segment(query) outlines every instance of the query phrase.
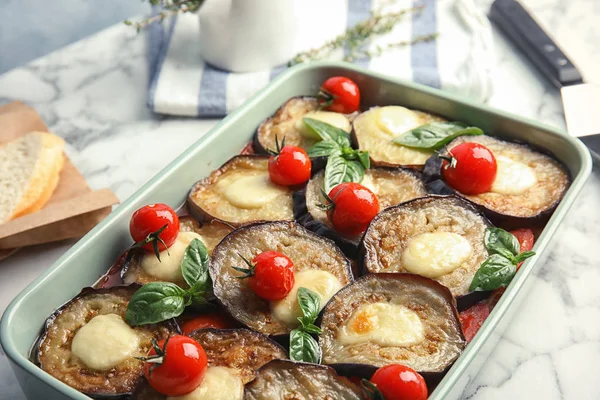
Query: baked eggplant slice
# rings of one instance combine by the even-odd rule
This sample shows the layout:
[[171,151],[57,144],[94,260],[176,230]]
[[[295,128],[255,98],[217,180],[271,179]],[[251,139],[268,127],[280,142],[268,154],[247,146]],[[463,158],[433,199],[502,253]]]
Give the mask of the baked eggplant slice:
[[[288,221],[279,221],[253,224],[242,227],[232,232],[214,249],[209,266],[209,272],[213,282],[214,295],[229,313],[245,326],[267,335],[285,335],[300,324],[296,318],[301,315],[296,299],[298,287],[306,287],[320,295],[322,307],[336,291],[352,281],[350,262],[331,240],[319,236],[294,222]],[[246,279],[239,279],[243,274],[233,269],[233,266],[241,267],[245,265],[242,257],[251,260],[259,253],[270,250],[280,252],[289,257],[295,265],[295,285],[284,299],[277,301],[267,301],[257,296],[250,287]]]
[[529,226],[547,220],[564,195],[570,184],[570,177],[565,167],[550,156],[537,151],[525,144],[512,143],[488,136],[465,136],[454,139],[446,148],[450,150],[461,143],[472,142],[484,145],[494,154],[498,167],[495,181],[490,192],[474,195],[466,195],[452,189],[444,182],[441,173],[442,160],[434,155],[428,160],[424,173],[424,178],[431,193],[442,194],[454,193],[470,201],[480,207],[493,222],[506,227],[508,223],[517,226]]
[[[272,360],[279,359],[287,359],[287,353],[285,349],[264,335],[245,329],[202,329],[189,334],[192,338],[202,345],[207,355],[208,365],[207,376],[198,389],[187,395],[190,399],[225,400],[243,399],[243,385],[255,379],[257,370]],[[138,400],[164,400],[168,397],[157,392],[144,380],[136,390],[132,398]]]
[[[294,210],[296,220],[309,229],[320,235],[334,240],[343,251],[350,257],[354,258],[362,234],[354,236],[348,236],[336,231],[328,219],[325,211],[318,207],[318,205],[327,203],[321,192],[323,186],[324,172],[320,171],[311,178],[306,187],[294,194]],[[424,184],[416,172],[399,168],[380,167],[365,170],[365,175],[361,183],[373,191],[378,199],[381,210],[415,198],[422,197],[427,194]]]
[[40,367],[45,371],[70,386],[92,397],[117,397],[130,394],[143,377],[143,363],[135,357],[145,357],[151,347],[152,339],[162,340],[174,332],[174,325],[169,322],[160,324],[131,327],[123,320],[129,299],[140,286],[132,285],[101,289],[86,288],[80,294],[57,310],[47,320],[34,355]]
[[399,166],[421,168],[434,151],[410,148],[391,142],[394,138],[408,131],[431,122],[444,121],[441,117],[424,112],[405,108],[400,106],[386,106],[384,107],[374,107],[359,115],[353,122],[353,139],[359,150],[368,151],[373,165],[388,166]]
[[466,295],[474,275],[488,255],[484,242],[485,230],[491,225],[487,219],[469,203],[455,196],[430,196],[413,200],[384,210],[374,218],[364,234],[361,250],[363,272],[401,272],[418,274],[436,280],[448,288],[457,297]]
[[268,156],[245,155],[234,157],[218,169],[212,172],[210,176],[196,183],[188,196],[188,204],[191,213],[201,221],[209,221],[217,219],[234,226],[240,226],[244,224],[259,221],[293,220],[293,189],[272,183],[269,178],[268,167]]
[[281,142],[285,137],[285,143],[289,145],[299,146],[306,150],[321,139],[304,126],[303,118],[311,118],[319,120],[335,126],[350,133],[351,127],[349,119],[343,114],[319,110],[319,104],[316,98],[312,97],[296,97],[289,100],[271,117],[265,120],[258,128],[253,141],[255,151],[260,154],[268,154],[268,150],[275,150],[277,145],[277,141]]
[[321,365],[280,360],[273,360],[259,370],[256,379],[247,385],[245,389],[245,400],[273,400],[277,399],[312,400],[319,399],[324,400],[359,400],[364,398],[362,390],[348,379],[338,375],[333,368]]
[[180,217],[180,232],[176,242],[168,250],[162,251],[160,261],[155,254],[139,249],[133,249],[130,255],[119,259],[122,281],[126,284],[136,283],[143,284],[156,281],[169,282],[175,283],[182,287],[187,287],[180,268],[182,258],[186,248],[192,240],[197,238],[202,240],[210,254],[214,248],[233,228],[217,220],[200,224],[190,216]]
[[319,336],[324,364],[351,363],[372,365],[378,367],[395,363],[404,364],[418,371],[436,373],[443,372],[458,357],[465,346],[465,342],[459,321],[454,298],[447,288],[435,281],[418,275],[394,273],[396,274],[370,274],[360,278],[337,293],[324,308],[321,317],[321,325],[322,332]]

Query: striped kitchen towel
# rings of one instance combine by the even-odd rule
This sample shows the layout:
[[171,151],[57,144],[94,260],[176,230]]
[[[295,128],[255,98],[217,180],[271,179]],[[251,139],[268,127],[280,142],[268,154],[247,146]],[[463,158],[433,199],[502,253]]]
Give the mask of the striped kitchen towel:
[[[475,100],[484,101],[491,95],[491,71],[494,64],[494,54],[491,27],[483,11],[478,8],[472,0],[407,0],[401,5],[424,6],[421,12],[399,23],[389,34],[371,39],[365,46],[372,50],[381,45],[406,40],[435,32],[440,33],[436,40],[390,50],[373,59],[356,62],[375,71],[457,93]],[[269,71],[246,73],[230,73],[205,64],[199,54],[198,46],[189,46],[199,35],[198,17],[193,14],[181,14],[162,24],[153,24],[150,28],[150,68],[149,107],[156,113],[182,116],[221,117],[239,106],[287,67],[281,66]],[[372,10],[390,2],[389,0],[348,0],[348,26],[352,26],[358,22],[367,18]],[[340,53],[332,55],[332,59],[343,57]]]

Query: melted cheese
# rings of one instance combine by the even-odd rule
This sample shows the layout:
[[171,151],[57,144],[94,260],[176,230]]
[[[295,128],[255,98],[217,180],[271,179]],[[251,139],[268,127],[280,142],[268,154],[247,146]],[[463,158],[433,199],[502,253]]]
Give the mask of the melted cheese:
[[71,348],[72,354],[78,358],[89,368],[95,370],[104,371],[109,370],[132,356],[139,349],[139,338],[135,331],[119,316],[115,314],[97,315],[77,331],[72,341]]
[[422,118],[417,114],[411,110],[400,106],[388,106],[380,108],[377,117],[377,124],[381,131],[393,138],[419,126],[423,125]]
[[267,171],[249,173],[248,171],[235,171],[219,181],[216,186],[217,189],[227,201],[236,207],[247,209],[253,209],[262,207],[268,204],[281,195],[286,193],[286,189],[271,182]]
[[195,390],[187,394],[180,396],[169,396],[166,400],[242,400],[244,387],[243,383],[240,377],[234,370],[225,367],[215,366],[207,369],[202,382]]
[[302,119],[299,119],[296,124],[296,129],[304,136],[308,138],[320,140],[320,137],[304,124],[303,118],[311,118],[331,125],[343,130],[349,133],[351,130],[351,126],[347,117],[343,114],[325,111],[312,111],[304,115]]
[[142,257],[141,262],[141,266],[144,271],[150,275],[163,281],[178,283],[184,283],[183,277],[181,271],[181,262],[186,249],[193,239],[203,239],[200,235],[194,232],[180,232],[177,237],[176,241],[167,249],[160,252],[160,262],[154,253],[146,252]]
[[271,312],[275,318],[289,325],[295,326],[299,324],[297,318],[302,316],[297,300],[297,292],[300,287],[306,288],[318,294],[320,298],[320,308],[322,309],[331,298],[342,286],[339,280],[332,274],[328,272],[320,270],[306,270],[295,273],[295,282],[293,288],[284,299],[276,301],[270,302]]
[[347,323],[339,330],[338,337],[341,344],[348,345],[369,342],[375,343],[384,346],[390,346],[405,347],[417,344],[424,340],[423,324],[417,314],[404,306],[386,303],[371,303],[359,307],[353,314]]
[[495,180],[490,191],[497,193],[507,195],[516,195],[521,194],[531,187],[535,185],[537,181],[534,170],[526,164],[516,161],[504,156],[496,156],[497,167],[497,171]]
[[402,254],[402,263],[405,269],[410,272],[431,278],[437,278],[453,271],[459,267],[471,256],[472,248],[468,240],[462,236],[454,233],[446,232],[435,232],[433,233],[425,233],[412,238]]

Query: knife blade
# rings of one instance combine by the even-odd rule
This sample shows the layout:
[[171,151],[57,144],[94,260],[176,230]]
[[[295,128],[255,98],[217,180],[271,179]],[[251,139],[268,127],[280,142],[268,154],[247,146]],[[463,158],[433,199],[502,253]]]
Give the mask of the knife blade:
[[517,0],[495,0],[490,9],[489,18],[504,34],[547,79],[561,91],[567,130],[571,136],[577,137],[585,143],[596,158],[600,160],[600,85],[585,83],[581,74],[577,68],[553,40]]

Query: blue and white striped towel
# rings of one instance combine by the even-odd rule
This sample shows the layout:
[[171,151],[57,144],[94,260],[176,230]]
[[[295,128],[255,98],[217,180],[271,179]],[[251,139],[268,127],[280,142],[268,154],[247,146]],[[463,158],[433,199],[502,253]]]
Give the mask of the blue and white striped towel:
[[[475,5],[472,0],[406,0],[401,7],[425,5],[421,12],[401,22],[387,35],[373,39],[366,46],[373,49],[378,45],[405,40],[438,31],[439,36],[433,41],[391,50],[378,57],[357,62],[373,70],[457,93],[476,100],[485,101],[491,94],[491,70],[494,63],[494,55],[491,28],[486,17]],[[151,55],[151,77],[148,104],[155,113],[186,116],[221,117],[230,112],[263,87],[286,67],[282,66],[269,71],[246,73],[229,73],[206,64],[200,57],[198,46],[189,46],[199,35],[199,18],[192,14],[183,14],[161,24],[155,24],[150,27]],[[382,6],[384,0],[348,0],[348,27],[367,18],[372,10]]]

